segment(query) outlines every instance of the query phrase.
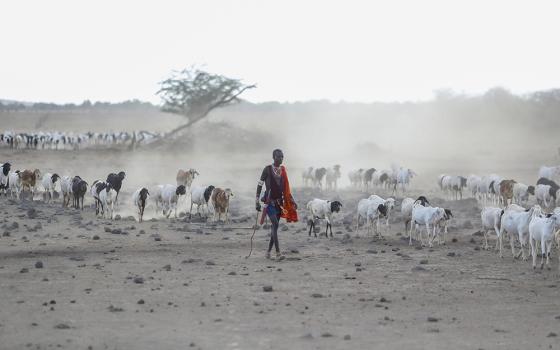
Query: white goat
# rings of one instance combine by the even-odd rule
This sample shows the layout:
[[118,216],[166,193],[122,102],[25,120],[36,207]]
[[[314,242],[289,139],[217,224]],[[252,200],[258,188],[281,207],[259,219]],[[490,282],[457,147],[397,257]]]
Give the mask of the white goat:
[[41,181],[44,189],[44,193],[45,201],[48,202],[53,198],[53,194],[55,190],[55,187],[56,183],[60,177],[58,174],[45,173]]
[[499,241],[500,232],[501,217],[505,211],[500,208],[494,207],[486,207],[482,209],[481,214],[482,230],[484,234],[485,242],[484,250],[488,250],[489,249],[487,237],[488,235],[488,231],[493,230],[497,235],[496,239],[496,243],[495,250],[497,250]]
[[174,217],[177,218],[177,204],[180,196],[186,195],[186,186],[182,185],[177,186],[168,184],[163,187],[161,196],[163,204],[163,214],[168,218],[172,210],[174,210]]
[[[333,237],[332,230],[332,224],[333,214],[338,213],[342,207],[342,203],[338,201],[331,201],[319,199],[315,198],[307,203],[306,207],[309,211],[310,216],[308,220],[309,227],[309,236],[311,236],[311,232],[315,226],[315,220],[320,219],[324,219],[326,222],[326,226],[325,237],[329,236],[328,235],[329,226],[331,231],[331,237]],[[315,238],[318,235],[314,232]]]
[[20,194],[22,190],[22,182],[20,176],[20,171],[18,170],[14,172],[10,172],[8,175],[8,181],[10,193],[10,198],[14,198],[18,199],[20,198]]
[[338,180],[341,176],[340,169],[340,165],[335,165],[331,168],[327,168],[326,179],[326,186],[328,190],[337,190],[337,182]]
[[195,203],[197,206],[197,213],[201,216],[199,210],[202,205],[203,210],[205,206],[208,216],[209,210],[208,204],[211,198],[212,193],[215,187],[211,185],[206,187],[191,187],[191,204],[189,212],[189,216],[192,217],[192,207]]
[[546,208],[550,207],[548,206],[550,205],[554,205],[556,201],[557,195],[557,193],[555,192],[553,187],[549,185],[538,184],[535,189],[535,195],[537,203],[544,206]]
[[[415,203],[412,210],[412,223],[409,235],[409,245],[412,245],[412,230],[413,224],[416,232],[420,225],[426,225],[428,243],[431,248],[433,245],[432,243],[436,236],[438,223],[445,218],[445,211],[443,208],[435,207],[427,207],[423,206],[419,203]],[[420,229],[420,234],[419,238],[422,245],[424,245],[422,238],[422,233],[423,229]],[[432,234],[429,232],[432,231]]]
[[475,175],[469,175],[467,178],[467,187],[470,192],[475,199],[478,199],[478,189],[480,185],[481,179],[479,176]]
[[545,166],[541,166],[538,173],[538,178],[546,178],[550,180],[555,180],[556,177],[560,176],[560,166],[555,166],[551,167]]
[[366,220],[367,233],[371,232],[371,228],[374,228],[374,234],[381,236],[379,229],[379,221],[381,217],[386,215],[387,211],[385,205],[376,203],[367,199],[363,199],[359,201],[357,208],[357,218],[356,233],[359,229],[360,218],[365,218]]
[[63,176],[61,179],[60,183],[62,196],[63,200],[63,207],[66,207],[69,203],[69,202],[72,197],[72,178],[69,176]]
[[160,211],[160,207],[163,208],[163,199],[162,197],[163,189],[165,185],[157,185],[154,189],[152,193],[153,193],[153,199],[157,208],[155,210],[156,214]]
[[386,207],[387,212],[386,215],[386,226],[389,227],[390,221],[391,212],[394,210],[395,204],[396,203],[394,198],[390,197],[386,199],[384,199],[381,197],[377,195],[371,195],[368,199],[377,203],[378,204],[384,204]]
[[106,183],[106,187],[99,192],[98,197],[102,207],[102,217],[105,218],[105,213],[109,214],[108,215],[109,219],[113,220],[114,206],[117,194],[116,190],[112,188],[110,184]]
[[513,198],[515,203],[520,204],[525,203],[528,201],[529,195],[535,195],[535,186],[529,186],[522,183],[515,183],[513,186]]
[[413,177],[417,175],[414,171],[410,169],[400,168],[396,174],[396,186],[395,186],[393,191],[396,193],[399,183],[403,193],[405,193],[407,188],[409,187],[410,181]]
[[132,197],[133,203],[138,210],[139,219],[139,223],[143,221],[143,216],[146,205],[150,194],[147,188],[139,188],[134,192]]
[[[523,260],[527,260],[524,249],[524,247],[528,240],[529,232],[528,230],[532,215],[536,207],[540,210],[540,207],[536,206],[533,207],[527,211],[523,208],[516,205],[509,205],[505,210],[502,216],[500,226],[499,244],[500,246],[500,257],[503,257],[502,253],[503,239],[503,234],[507,232],[510,236],[510,243],[513,257],[518,258],[521,254]],[[516,237],[518,238],[521,246],[520,252],[517,256],[515,253],[515,248],[514,241]]]
[[554,238],[557,225],[557,220],[558,218],[555,214],[548,218],[546,217],[540,217],[540,210],[534,210],[531,221],[529,225],[529,235],[533,261],[533,269],[536,269],[536,248],[537,242],[540,242],[541,248],[541,270],[543,267],[545,254],[546,256],[546,264],[548,269],[550,269],[549,261],[552,242]]

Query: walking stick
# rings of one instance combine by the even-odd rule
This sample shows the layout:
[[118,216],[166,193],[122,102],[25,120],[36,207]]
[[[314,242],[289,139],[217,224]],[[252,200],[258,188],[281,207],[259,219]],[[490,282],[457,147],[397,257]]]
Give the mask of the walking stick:
[[259,212],[258,210],[256,216],[255,224],[253,228],[253,232],[250,241],[250,251],[248,255],[244,258],[246,259],[250,257],[252,253],[253,245],[253,239],[256,232],[258,222]]

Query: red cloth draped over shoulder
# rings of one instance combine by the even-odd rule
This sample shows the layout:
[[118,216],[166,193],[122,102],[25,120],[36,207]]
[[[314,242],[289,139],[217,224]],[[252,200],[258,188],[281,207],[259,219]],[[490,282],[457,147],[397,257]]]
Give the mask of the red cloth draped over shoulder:
[[294,222],[298,222],[298,216],[297,211],[294,207],[292,200],[293,200],[288,179],[287,172],[284,166],[281,166],[282,171],[281,175],[283,179],[284,186],[283,190],[284,194],[284,201],[283,205],[284,205],[285,212],[282,212],[281,217],[286,219],[287,223]]

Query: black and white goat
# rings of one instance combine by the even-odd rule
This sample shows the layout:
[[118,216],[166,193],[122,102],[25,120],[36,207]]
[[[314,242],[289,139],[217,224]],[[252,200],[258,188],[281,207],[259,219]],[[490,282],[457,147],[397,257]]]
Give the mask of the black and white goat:
[[328,230],[330,226],[330,234],[333,238],[332,228],[332,224],[333,214],[339,212],[342,207],[342,203],[339,201],[331,201],[319,199],[314,199],[307,203],[307,209],[309,210],[310,216],[308,220],[309,230],[309,236],[311,236],[311,232],[313,229],[315,237],[318,237],[314,230],[315,226],[315,220],[319,220],[322,219],[326,220],[326,226],[325,237],[328,237]]

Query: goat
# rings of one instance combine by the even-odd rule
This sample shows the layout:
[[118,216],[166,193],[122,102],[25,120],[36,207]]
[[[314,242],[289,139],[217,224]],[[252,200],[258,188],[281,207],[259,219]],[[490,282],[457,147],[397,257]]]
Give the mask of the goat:
[[118,205],[118,195],[121,189],[123,180],[124,180],[126,175],[124,171],[122,171],[117,174],[113,173],[110,173],[107,177],[106,182],[111,184],[112,189],[114,189],[116,193],[115,201],[115,205]]
[[448,226],[449,222],[453,216],[452,212],[449,208],[444,208],[444,217],[440,220],[437,223],[437,229],[436,231],[438,239],[438,245],[445,244],[446,240],[446,237],[448,233]]
[[98,197],[101,204],[102,210],[102,217],[105,218],[105,213],[109,214],[108,215],[109,219],[113,220],[114,206],[115,202],[117,193],[110,183],[106,183],[106,186],[98,192]]
[[[412,214],[412,222],[415,226],[415,231],[417,231],[420,225],[425,225],[427,233],[427,240],[430,247],[434,246],[432,243],[436,236],[436,232],[437,228],[439,222],[444,219],[446,214],[444,208],[434,207],[426,207],[417,202],[413,205]],[[409,236],[409,245],[412,245],[412,223],[411,226]],[[420,229],[420,233],[419,238],[421,245],[424,245],[422,238],[422,229]],[[430,230],[430,224],[433,227]],[[429,232],[432,231],[432,234]],[[430,236],[432,237],[430,240]]]
[[365,169],[359,169],[351,171],[348,173],[348,177],[350,181],[352,187],[357,188],[359,188],[361,184],[362,174],[364,170]]
[[197,213],[201,216],[199,210],[200,206],[207,208],[207,213],[209,212],[208,205],[212,193],[215,187],[211,185],[206,187],[195,187],[191,188],[191,204],[189,212],[189,217],[192,217],[192,208],[195,203],[197,206]]
[[399,183],[404,194],[406,191],[406,189],[409,185],[412,178],[417,175],[414,171],[410,169],[400,168],[397,173],[396,176],[396,182],[393,189],[393,193],[396,193],[397,189],[397,185],[398,187]]
[[314,170],[313,179],[313,186],[315,187],[319,187],[319,189],[322,189],[322,181],[325,176],[327,172],[327,169],[325,168],[319,168]]
[[366,220],[367,233],[370,233],[372,226],[374,229],[374,234],[381,236],[379,229],[379,221],[381,217],[385,217],[387,213],[387,209],[385,205],[376,203],[367,199],[363,199],[358,202],[357,211],[357,218],[356,233],[359,229],[360,218],[365,218]]
[[72,192],[72,178],[69,176],[63,176],[60,181],[61,191],[63,197],[63,201],[62,203],[63,207],[67,207],[71,198]]
[[504,213],[503,209],[495,207],[486,207],[482,209],[481,214],[482,230],[484,234],[485,243],[484,248],[486,251],[489,248],[487,239],[488,231],[492,230],[496,233],[497,237],[495,249],[496,251],[498,248],[500,234],[500,230],[501,218]]
[[473,197],[476,198],[478,197],[478,190],[481,180],[480,176],[474,175],[469,175],[467,178],[467,187],[470,191]]
[[160,205],[162,209],[163,207],[163,197],[162,199],[163,188],[166,186],[164,185],[157,185],[153,191],[153,199],[155,203],[156,207],[156,211],[155,209],[156,214],[160,211]]
[[174,217],[177,218],[177,205],[179,198],[179,196],[186,195],[186,187],[183,185],[176,186],[174,185],[165,185],[162,191],[163,210],[163,214],[168,218],[172,210],[174,209]]
[[366,191],[368,190],[370,184],[373,184],[374,172],[375,174],[376,170],[375,168],[370,168],[366,170],[362,173],[362,175],[361,182]]
[[338,165],[334,165],[332,168],[328,168],[327,170],[326,177],[326,186],[328,190],[337,190],[337,182],[338,180],[341,176],[340,167],[342,166]]
[[529,224],[529,238],[533,260],[533,269],[536,269],[536,246],[537,242],[540,242],[541,248],[541,264],[540,268],[543,269],[545,254],[546,256],[546,264],[548,269],[550,269],[549,261],[552,242],[554,238],[557,225],[557,216],[553,214],[550,218],[544,217],[540,217],[540,211],[534,210],[531,221]]
[[55,185],[59,178],[60,180],[60,175],[56,174],[47,173],[43,175],[42,181],[42,185],[44,189],[44,197],[46,202],[49,202],[53,197],[53,193],[55,190]]
[[554,166],[552,167],[544,166],[539,167],[538,176],[540,178],[545,178],[549,180],[554,180],[554,178],[560,176],[560,166]]
[[517,204],[521,204],[528,201],[529,195],[535,195],[535,186],[530,186],[520,183],[515,183],[513,186],[513,198],[515,203]]
[[200,174],[194,169],[190,169],[186,170],[179,169],[177,174],[176,176],[177,186],[182,185],[184,185],[189,190],[195,177]]
[[143,187],[138,189],[134,192],[132,197],[134,205],[138,210],[139,218],[139,222],[143,222],[143,216],[147,201],[148,198],[150,194],[149,193],[148,189]]
[[221,215],[225,213],[225,223],[227,223],[228,219],[229,205],[230,197],[233,197],[233,193],[230,188],[223,189],[219,188],[215,188],[212,193],[211,198],[214,209],[214,221],[218,221],[221,219]]
[[20,197],[20,193],[22,189],[22,183],[19,170],[14,171],[16,172],[10,172],[8,176],[8,180],[7,185],[10,191],[10,198],[14,198],[19,199]]
[[2,189],[3,190],[5,195],[7,196],[7,192],[6,191],[8,187],[8,180],[9,182],[8,176],[10,172],[11,168],[11,164],[8,162],[4,163],[0,166],[0,189]]
[[499,184],[499,191],[500,197],[504,206],[506,207],[508,205],[508,201],[513,201],[513,188],[517,181],[509,179],[511,180],[502,180]]
[[34,194],[37,183],[37,181],[40,177],[41,174],[39,169],[35,169],[34,171],[26,170],[22,172],[20,172],[20,176],[22,183],[22,192],[27,188],[28,188],[31,194],[31,201],[33,201]]
[[[342,203],[339,201],[331,201],[319,199],[316,198],[308,202],[306,206],[310,213],[310,217],[308,221],[309,227],[309,236],[311,236],[311,232],[314,228],[316,219],[326,219],[326,226],[325,237],[328,237],[328,230],[330,226],[330,234],[333,238],[332,227],[332,215],[339,212],[342,207]],[[318,235],[314,232],[315,238]]]
[[538,184],[535,190],[535,194],[536,200],[539,205],[543,205],[546,208],[556,203],[557,195],[559,189],[555,187],[548,185]]
[[309,182],[309,181],[313,182],[313,172],[314,168],[313,167],[309,167],[302,172],[302,176],[303,186],[308,186]]
[[87,190],[88,183],[80,178],[79,176],[75,176],[72,181],[73,204],[73,205],[75,209],[79,209],[80,207],[80,198],[81,200],[81,209],[83,212],[83,203],[85,194]]
[[386,199],[384,199],[381,197],[377,195],[372,195],[367,199],[374,201],[379,204],[383,204],[385,205],[387,210],[386,217],[386,224],[387,228],[389,226],[390,216],[395,206],[395,199],[390,197]]
[[[540,212],[540,207],[535,206],[525,211],[525,209],[516,205],[507,206],[501,219],[499,240],[500,248],[500,257],[502,257],[503,234],[507,232],[510,236],[510,243],[513,257],[518,258],[521,254],[523,260],[527,260],[524,249],[525,244],[527,243],[529,231],[528,230],[529,225],[532,215],[537,207]],[[520,241],[521,249],[518,255],[516,257],[514,241],[516,235]]]

